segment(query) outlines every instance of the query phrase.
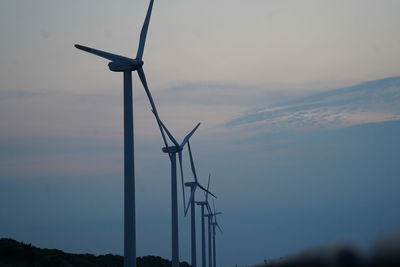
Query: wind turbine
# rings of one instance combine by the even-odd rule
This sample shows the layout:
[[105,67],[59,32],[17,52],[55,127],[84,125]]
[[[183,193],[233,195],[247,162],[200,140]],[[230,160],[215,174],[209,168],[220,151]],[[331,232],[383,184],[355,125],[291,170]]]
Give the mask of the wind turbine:
[[[213,262],[212,258],[213,260],[212,239],[212,220],[214,215],[212,211],[211,207],[208,201],[208,198],[205,199],[206,206],[208,213],[203,216],[206,217],[207,217],[208,221],[207,226],[208,224],[208,255],[209,267],[212,267]],[[208,185],[209,187],[209,184]]]
[[[190,145],[190,143],[188,140],[188,147],[192,172],[195,180],[192,182],[185,183],[185,187],[186,186],[190,187],[191,191],[191,193],[187,208],[185,210],[185,217],[188,211],[190,205],[191,209],[191,251],[192,263],[192,267],[197,267],[196,243],[196,237],[195,214],[195,192],[197,188],[198,187],[208,194],[210,194],[214,197],[216,196],[215,195],[211,193],[198,182],[197,176],[194,163]],[[203,212],[202,217],[204,214],[204,209],[203,207]]]
[[[205,215],[204,211],[205,205],[207,208],[208,202],[208,193],[210,182],[211,174],[209,174],[209,176],[207,188],[207,192],[205,192],[205,201],[196,201],[196,204],[201,206],[201,219],[202,239],[202,267],[206,267],[206,253],[205,234]],[[211,238],[211,234],[209,237],[209,241]],[[211,246],[210,244],[210,248],[211,250]],[[211,240],[210,243],[211,245]]]
[[[151,15],[154,0],[150,0],[149,6],[147,12],[143,26],[141,31],[139,45],[135,59],[130,58],[118,55],[76,44],[75,47],[86,52],[102,57],[111,61],[108,65],[110,70],[116,72],[123,72],[124,92],[124,181],[124,267],[136,267],[136,235],[135,212],[135,171],[134,162],[133,109],[132,72],[136,70],[146,92],[153,110],[158,115],[154,103],[147,85],[146,79],[143,68],[143,55],[147,33]],[[162,131],[161,131],[165,143],[166,141]]]
[[212,258],[213,260],[212,249],[212,222],[213,214],[211,210],[209,209],[208,202],[207,203],[207,207],[209,211],[208,214],[206,214],[203,216],[208,218],[208,255],[209,267],[212,267],[212,262],[213,264]]
[[171,163],[171,199],[172,221],[172,267],[179,267],[179,244],[178,221],[178,215],[177,192],[177,183],[176,160],[176,155],[178,152],[178,156],[180,165],[181,178],[183,194],[183,199],[184,207],[185,209],[185,204],[184,183],[183,179],[182,158],[182,150],[187,143],[189,147],[189,139],[194,133],[200,125],[199,122],[195,127],[190,133],[186,135],[181,144],[179,144],[155,112],[153,112],[157,119],[158,123],[161,127],[161,132],[163,128],[174,145],[169,147],[166,141],[166,147],[161,148],[164,153],[168,153]]
[[216,237],[215,239],[216,232],[216,226],[220,231],[222,234],[222,230],[219,225],[217,221],[217,215],[222,214],[222,212],[216,212],[215,208],[215,204],[213,202],[214,211],[213,215],[214,221],[210,224],[212,225],[213,239],[213,267],[216,267]]

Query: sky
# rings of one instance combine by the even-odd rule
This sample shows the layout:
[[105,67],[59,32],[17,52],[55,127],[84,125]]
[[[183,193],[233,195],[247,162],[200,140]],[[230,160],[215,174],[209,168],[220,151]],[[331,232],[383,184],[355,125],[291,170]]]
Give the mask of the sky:
[[[216,208],[224,212],[218,220],[224,232],[217,235],[218,266],[249,265],[290,254],[316,245],[345,240],[367,248],[379,237],[400,232],[400,216],[397,210],[400,167],[399,163],[400,71],[399,0],[349,0],[326,1],[316,0],[288,1],[256,0],[182,1],[155,1],[144,56],[146,77],[162,118],[174,135],[181,139],[198,122],[202,123],[191,143],[200,180],[204,185],[211,172],[211,191],[217,195]],[[45,248],[56,248],[75,253],[123,253],[123,155],[122,74],[108,71],[107,61],[75,49],[76,43],[134,58],[148,1],[57,0],[15,1],[0,0],[0,237],[9,237]],[[157,255],[170,259],[170,195],[169,160],[161,151],[162,141],[143,89],[134,72],[134,93],[137,205],[138,256]],[[189,219],[184,217],[180,203],[180,247],[182,260],[190,261]],[[184,161],[186,180],[192,180],[186,153]]]

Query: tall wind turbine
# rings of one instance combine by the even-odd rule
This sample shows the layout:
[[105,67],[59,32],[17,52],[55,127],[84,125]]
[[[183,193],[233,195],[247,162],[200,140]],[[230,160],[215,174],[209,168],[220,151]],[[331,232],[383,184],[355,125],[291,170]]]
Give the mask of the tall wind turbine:
[[186,135],[181,144],[179,144],[155,112],[153,112],[157,120],[159,125],[164,129],[168,136],[171,141],[174,145],[169,147],[166,142],[166,147],[161,148],[164,153],[168,153],[171,163],[171,199],[172,221],[172,267],[179,267],[179,244],[178,221],[178,215],[177,192],[177,183],[176,160],[176,154],[178,153],[179,162],[180,164],[181,178],[183,194],[183,201],[185,206],[184,183],[183,179],[182,160],[182,151],[184,147],[188,143],[190,138],[201,124],[199,122],[192,131],[187,135]]
[[[135,59],[113,54],[99,50],[76,44],[75,47],[86,52],[102,57],[111,61],[108,65],[110,70],[116,72],[123,72],[124,92],[124,181],[124,267],[136,267],[136,236],[135,213],[135,173],[134,162],[133,109],[132,73],[132,71],[137,71],[146,92],[153,110],[157,114],[156,108],[153,101],[148,88],[144,72],[142,67],[144,63],[142,59],[154,0],[150,0],[150,2],[140,36],[139,45]],[[164,143],[166,137],[163,135]]]
[[[205,232],[205,214],[204,209],[206,205],[207,208],[208,200],[208,193],[210,182],[211,174],[209,174],[209,176],[207,188],[207,192],[205,192],[205,200],[203,201],[196,201],[196,204],[201,206],[201,220],[202,240],[202,267],[206,267],[206,251]],[[209,237],[210,243],[211,241],[211,234]],[[211,245],[210,248],[211,250]]]
[[[186,183],[184,185],[190,187],[191,191],[191,193],[187,208],[185,210],[185,217],[188,211],[190,205],[191,208],[191,249],[192,267],[197,267],[196,243],[196,236],[195,215],[195,192],[197,188],[198,187],[208,194],[210,194],[214,197],[216,196],[215,195],[211,193],[198,182],[197,176],[194,163],[190,145],[190,142],[188,142],[188,147],[190,159],[190,162],[192,171],[195,181]],[[203,210],[203,216],[204,214],[204,208]]]

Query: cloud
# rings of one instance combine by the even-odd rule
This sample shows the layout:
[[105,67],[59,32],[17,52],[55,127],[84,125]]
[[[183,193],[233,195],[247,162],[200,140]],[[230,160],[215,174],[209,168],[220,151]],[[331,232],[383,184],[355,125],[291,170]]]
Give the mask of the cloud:
[[258,109],[255,111],[230,121],[225,125],[229,127],[238,126],[251,126],[264,131],[294,130],[307,130],[340,128],[355,125],[367,123],[400,120],[400,77],[392,77],[368,82],[349,87],[337,89],[315,94],[296,100],[281,104]]

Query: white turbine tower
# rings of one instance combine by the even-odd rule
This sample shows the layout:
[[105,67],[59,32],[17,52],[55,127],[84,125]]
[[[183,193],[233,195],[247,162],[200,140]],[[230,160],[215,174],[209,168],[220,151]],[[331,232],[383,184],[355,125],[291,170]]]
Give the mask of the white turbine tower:
[[[135,59],[113,54],[99,50],[76,44],[75,47],[86,52],[102,57],[111,61],[108,65],[110,70],[116,72],[123,72],[124,90],[124,179],[124,267],[136,267],[136,237],[135,214],[135,173],[134,162],[133,109],[132,72],[136,70],[146,92],[153,110],[157,117],[157,111],[148,88],[144,72],[142,67],[144,63],[142,59],[154,0],[150,0],[150,2],[143,26],[141,31],[139,45]],[[164,142],[166,142],[164,134],[163,136]]]
[[182,151],[184,147],[188,143],[190,138],[201,124],[199,122],[194,129],[187,135],[186,135],[181,144],[179,144],[169,131],[155,112],[153,112],[157,120],[159,125],[164,129],[168,136],[171,141],[174,145],[169,147],[166,142],[166,147],[162,148],[163,153],[168,153],[171,163],[171,194],[172,226],[172,267],[179,267],[179,244],[178,221],[178,215],[177,192],[177,183],[176,160],[176,155],[178,152],[178,157],[180,165],[181,178],[183,194],[183,202],[185,207],[184,183],[183,179],[182,158]]
[[[188,211],[190,205],[191,209],[191,249],[192,267],[197,267],[196,243],[196,236],[195,215],[195,192],[197,188],[198,187],[208,194],[210,194],[214,197],[216,196],[215,195],[211,193],[198,182],[197,176],[193,159],[193,156],[191,151],[190,142],[188,142],[188,147],[189,153],[192,172],[195,180],[196,181],[185,183],[185,187],[186,186],[190,187],[191,191],[191,193],[187,208],[185,210],[185,217]],[[204,214],[204,208],[203,210],[203,216]]]
[[205,232],[205,214],[204,209],[206,205],[207,208],[208,200],[208,193],[210,181],[211,174],[209,174],[209,176],[207,188],[207,192],[205,192],[205,201],[196,201],[196,204],[200,206],[201,206],[201,221],[202,239],[202,267],[206,267],[206,251]]

